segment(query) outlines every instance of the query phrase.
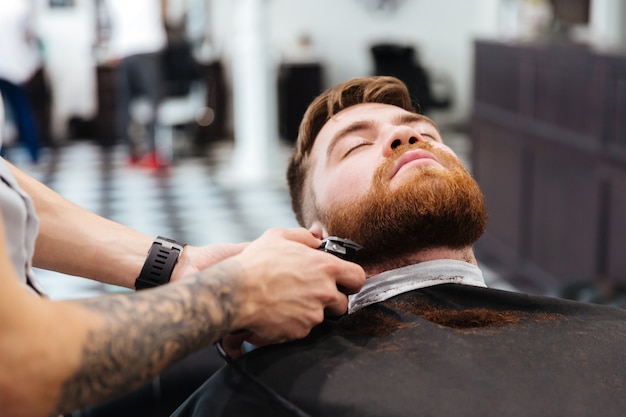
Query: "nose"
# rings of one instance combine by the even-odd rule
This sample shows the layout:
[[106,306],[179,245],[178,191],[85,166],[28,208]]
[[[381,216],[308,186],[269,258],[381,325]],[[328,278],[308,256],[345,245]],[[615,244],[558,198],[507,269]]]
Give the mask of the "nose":
[[[402,139],[399,139],[397,138],[393,140],[390,146],[391,146],[391,149],[394,149],[403,144],[403,143]],[[411,136],[406,142],[409,144],[413,144],[417,142],[418,140],[415,136]]]
[[389,132],[384,142],[383,151],[384,156],[389,156],[393,151],[395,149],[402,145],[411,145],[423,140],[420,134],[413,129],[405,126],[398,126],[398,127]]

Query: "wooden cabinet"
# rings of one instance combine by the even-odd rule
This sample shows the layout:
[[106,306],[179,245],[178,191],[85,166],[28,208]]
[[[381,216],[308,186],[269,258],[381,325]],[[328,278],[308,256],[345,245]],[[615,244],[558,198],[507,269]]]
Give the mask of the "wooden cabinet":
[[487,233],[475,246],[479,257],[502,268],[511,282],[522,290],[538,293],[556,293],[570,284],[588,281],[606,284],[626,284],[626,55],[601,53],[582,46],[541,44],[509,44],[477,40],[475,47],[474,102],[471,127],[473,172],[485,195],[490,217]]

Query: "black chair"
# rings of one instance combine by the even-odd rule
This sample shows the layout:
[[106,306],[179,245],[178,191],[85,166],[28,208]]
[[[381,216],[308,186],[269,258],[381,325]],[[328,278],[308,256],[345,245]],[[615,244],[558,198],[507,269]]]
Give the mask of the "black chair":
[[429,73],[417,60],[414,47],[394,44],[378,44],[371,47],[371,52],[375,62],[375,75],[382,75],[395,76],[406,84],[412,98],[413,106],[421,113],[426,114],[432,109],[442,109],[449,108],[452,104],[452,102],[449,85],[445,96],[441,98],[437,97],[433,94],[432,81]]

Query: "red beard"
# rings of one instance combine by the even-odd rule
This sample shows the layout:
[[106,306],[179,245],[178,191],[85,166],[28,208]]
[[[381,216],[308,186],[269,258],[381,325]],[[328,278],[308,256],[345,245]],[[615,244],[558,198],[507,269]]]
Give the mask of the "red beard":
[[[404,256],[422,250],[437,248],[458,249],[472,245],[482,234],[486,228],[487,214],[483,196],[477,184],[458,159],[446,152],[438,149],[427,143],[420,142],[409,147],[402,146],[395,149],[393,155],[375,171],[370,191],[360,199],[342,206],[320,211],[320,219],[325,224],[330,235],[351,239],[365,247],[358,254],[357,262],[365,266]],[[403,174],[402,184],[392,190],[387,178],[394,161],[406,151],[415,148],[425,149],[434,154],[445,170],[438,166],[422,166]]]

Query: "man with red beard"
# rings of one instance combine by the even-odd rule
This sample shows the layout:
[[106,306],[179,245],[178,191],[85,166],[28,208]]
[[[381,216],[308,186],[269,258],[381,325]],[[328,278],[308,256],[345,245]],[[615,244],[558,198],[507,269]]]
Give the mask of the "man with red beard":
[[310,106],[302,121],[297,144],[287,172],[294,211],[299,222],[319,238],[334,236],[351,239],[364,247],[354,260],[364,267],[368,278],[360,292],[351,297],[347,314],[337,320],[327,320],[302,341],[255,349],[235,360],[242,353],[228,348],[235,341],[246,333],[225,337],[222,345],[228,365],[215,375],[180,408],[175,416],[408,416],[424,415],[449,416],[622,416],[626,407],[626,311],[616,308],[497,290],[487,288],[471,247],[485,230],[487,214],[479,187],[449,147],[443,144],[440,132],[431,120],[413,110],[407,88],[394,77],[372,77],[354,79],[323,92]]

